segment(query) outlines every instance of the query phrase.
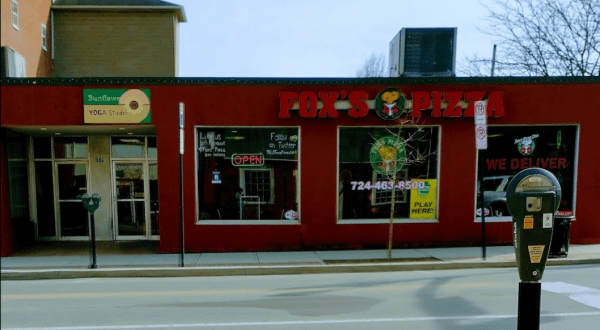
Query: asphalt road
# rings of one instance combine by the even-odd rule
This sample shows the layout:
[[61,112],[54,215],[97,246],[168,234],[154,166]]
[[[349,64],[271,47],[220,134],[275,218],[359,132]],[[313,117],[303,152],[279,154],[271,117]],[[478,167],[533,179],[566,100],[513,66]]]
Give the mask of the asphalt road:
[[[1,329],[6,330],[12,329],[75,330],[108,329],[262,329],[517,329],[518,276],[515,268],[487,269],[339,274],[159,278],[100,278],[1,282]],[[596,329],[600,321],[600,265],[548,266],[543,278],[541,310],[541,329]]]

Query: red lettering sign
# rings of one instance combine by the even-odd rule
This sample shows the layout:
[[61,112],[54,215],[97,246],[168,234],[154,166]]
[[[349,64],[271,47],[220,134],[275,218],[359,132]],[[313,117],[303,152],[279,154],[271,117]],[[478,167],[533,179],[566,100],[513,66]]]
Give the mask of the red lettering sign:
[[264,158],[262,154],[233,154],[231,157],[232,164],[235,166],[260,166],[264,165]]
[[368,114],[369,108],[366,102],[368,95],[366,92],[359,91],[355,91],[350,93],[349,97],[349,101],[352,106],[348,111],[349,115],[354,118],[360,118],[365,116]]
[[[368,93],[363,91],[352,91],[348,95],[348,91],[334,92],[317,92],[307,91],[302,93],[292,92],[281,92],[279,118],[291,118],[290,111],[296,108],[301,118],[338,118],[338,110],[347,108],[349,117],[358,118],[364,117],[369,113]],[[412,99],[412,117],[422,117],[423,111],[431,109],[430,117],[474,117],[474,102],[484,100],[487,92],[477,91],[472,92],[450,91],[438,91],[430,92],[416,91],[411,93]],[[498,91],[491,91],[487,98],[487,117],[505,117],[505,111],[503,104],[502,93]],[[340,104],[336,107],[338,101],[346,102]],[[520,164],[516,167],[526,166],[524,164]],[[319,100],[322,105],[319,109]],[[348,101],[343,100],[348,96]]]

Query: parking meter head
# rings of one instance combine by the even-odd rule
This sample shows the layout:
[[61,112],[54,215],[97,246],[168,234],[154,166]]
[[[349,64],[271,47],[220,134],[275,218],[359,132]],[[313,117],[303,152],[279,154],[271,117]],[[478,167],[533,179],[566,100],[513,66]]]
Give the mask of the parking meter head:
[[96,193],[92,195],[86,193],[86,194],[82,195],[81,198],[84,208],[90,213],[94,213],[94,212],[99,206],[101,199],[101,195]]
[[552,173],[542,169],[532,168],[518,173],[509,184],[507,191],[507,205],[513,219],[513,240],[520,280],[527,282],[533,282],[541,280],[547,260],[552,235],[554,214],[557,210],[561,195],[560,185]]
[[517,194],[515,193],[526,192],[541,192],[552,191],[555,193],[554,212],[558,209],[562,195],[562,189],[556,177],[550,172],[544,169],[538,168],[530,168],[522,171],[515,175],[508,185],[507,190],[507,207],[511,215],[520,210],[521,204],[515,201]]

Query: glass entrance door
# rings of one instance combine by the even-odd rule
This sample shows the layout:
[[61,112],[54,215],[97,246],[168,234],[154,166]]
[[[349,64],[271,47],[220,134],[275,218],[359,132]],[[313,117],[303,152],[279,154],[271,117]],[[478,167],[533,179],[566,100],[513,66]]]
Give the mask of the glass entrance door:
[[58,193],[57,196],[57,217],[59,220],[59,232],[61,237],[68,238],[84,237],[89,236],[89,224],[88,213],[81,202],[80,195],[87,193],[88,187],[88,166],[87,162],[56,162],[56,185]]
[[118,239],[145,239],[149,238],[152,232],[150,226],[151,221],[148,221],[149,209],[149,195],[148,164],[144,161],[115,161],[113,164],[114,173],[113,174],[114,181],[113,183],[115,222],[117,230],[116,234]]

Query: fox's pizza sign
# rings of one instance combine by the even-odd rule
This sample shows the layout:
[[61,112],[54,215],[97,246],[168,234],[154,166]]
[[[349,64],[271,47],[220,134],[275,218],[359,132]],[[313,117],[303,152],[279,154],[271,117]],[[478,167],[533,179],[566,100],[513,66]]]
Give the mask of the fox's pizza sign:
[[369,99],[369,94],[364,91],[343,91],[316,92],[312,91],[300,92],[281,92],[279,118],[291,118],[293,111],[297,111],[299,116],[303,118],[339,118],[339,110],[347,110],[348,117],[361,118],[367,116],[370,110],[374,110],[380,118],[387,120],[394,120],[405,114],[409,114],[414,117],[419,117],[426,115],[433,117],[474,117],[474,106],[476,101],[487,100],[487,117],[505,117],[505,112],[502,100],[502,93],[498,91],[485,92],[479,91],[474,91],[465,92],[459,91],[421,92],[417,91],[410,94],[410,100],[401,90],[394,88],[386,88],[377,94],[376,99]]

